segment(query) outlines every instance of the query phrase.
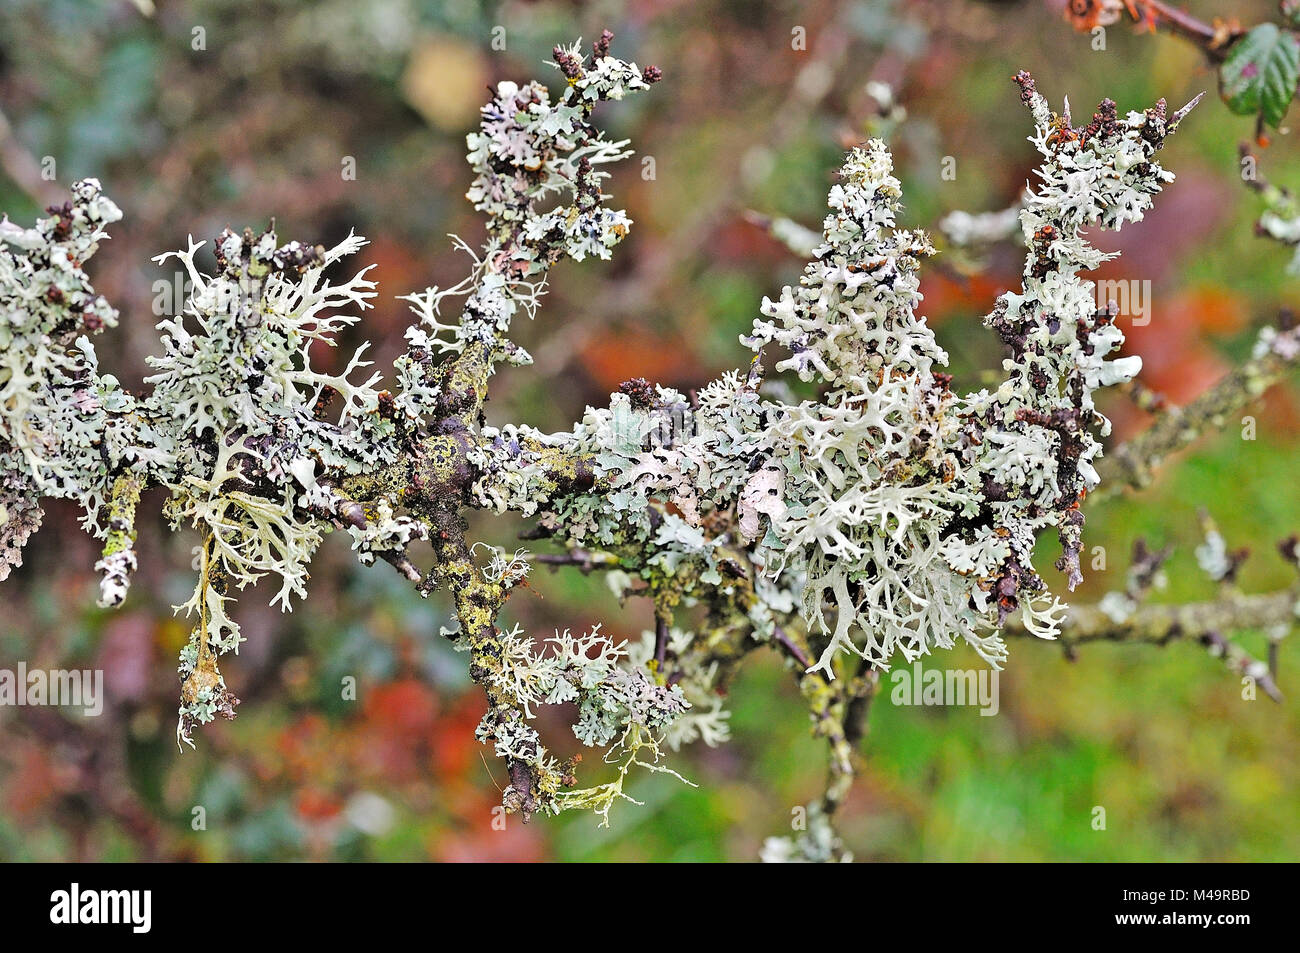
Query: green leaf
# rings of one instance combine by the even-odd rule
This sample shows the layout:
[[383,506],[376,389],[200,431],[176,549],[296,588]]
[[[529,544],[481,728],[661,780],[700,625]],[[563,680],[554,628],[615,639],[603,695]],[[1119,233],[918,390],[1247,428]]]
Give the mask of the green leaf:
[[1260,114],[1265,122],[1275,127],[1280,124],[1296,91],[1297,83],[1300,79],[1300,39],[1291,30],[1283,30],[1271,23],[1264,23],[1254,28],[1234,45],[1220,69],[1220,85],[1221,95],[1232,111],[1239,114]]

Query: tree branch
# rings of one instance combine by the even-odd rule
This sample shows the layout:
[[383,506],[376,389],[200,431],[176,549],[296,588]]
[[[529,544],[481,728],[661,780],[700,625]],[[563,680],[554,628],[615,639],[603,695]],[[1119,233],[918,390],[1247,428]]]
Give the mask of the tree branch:
[[1281,331],[1257,354],[1229,373],[1211,388],[1183,407],[1166,407],[1144,432],[1109,451],[1099,464],[1100,488],[1091,495],[1095,499],[1111,497],[1125,487],[1142,488],[1150,483],[1156,469],[1172,454],[1194,443],[1210,430],[1222,427],[1229,417],[1249,405],[1280,380],[1300,361],[1300,325]]
[[[1126,617],[1117,619],[1097,605],[1070,605],[1058,641],[1069,652],[1077,645],[1101,641],[1142,643],[1163,646],[1176,639],[1197,640],[1238,674],[1251,677],[1276,701],[1282,700],[1275,679],[1276,665],[1258,661],[1234,643],[1224,638],[1222,633],[1247,629],[1268,629],[1273,645],[1278,637],[1271,633],[1288,631],[1297,621],[1297,609],[1300,605],[1300,583],[1287,589],[1271,593],[1247,595],[1231,589],[1217,600],[1180,604],[1148,604],[1139,606]],[[1001,631],[1008,636],[1029,636],[1019,615],[1007,619]]]

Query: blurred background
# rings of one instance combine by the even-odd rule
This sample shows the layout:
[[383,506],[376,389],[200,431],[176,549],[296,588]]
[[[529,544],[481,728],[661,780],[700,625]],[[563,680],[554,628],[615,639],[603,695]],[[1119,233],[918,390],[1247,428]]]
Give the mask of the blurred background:
[[[1300,299],[1285,249],[1253,237],[1258,198],[1241,185],[1236,149],[1254,124],[1225,110],[1200,52],[1177,40],[1110,26],[1103,52],[1064,22],[1060,2],[644,0],[502,2],[410,0],[159,0],[151,17],[129,0],[4,0],[0,15],[0,208],[25,225],[80,176],[98,176],[126,214],[88,270],[123,319],[96,343],[103,368],[137,387],[154,346],[159,294],[175,274],[150,256],[273,217],[282,240],[334,243],[356,227],[382,293],[349,344],[371,339],[379,368],[400,352],[409,313],[394,296],[457,280],[465,268],[447,233],[477,244],[483,229],[465,202],[464,138],[491,83],[537,77],[556,89],[551,47],[611,28],[616,55],[664,70],[653,92],[602,108],[597,119],[638,150],[607,187],[637,224],[612,261],[560,267],[535,325],[515,329],[537,364],[497,375],[488,420],[563,428],[633,375],[688,389],[749,360],[738,340],[765,295],[796,279],[803,264],[752,221],[751,211],[817,225],[843,149],[871,134],[888,133],[905,193],[905,224],[931,228],[949,210],[1000,210],[1015,201],[1034,165],[1030,122],[1009,76],[1025,67],[1056,106],[1068,94],[1078,123],[1104,95],[1126,110],[1212,91],[1162,156],[1179,177],[1146,221],[1106,240],[1125,255],[1098,275],[1152,281],[1151,322],[1129,334],[1148,385],[1178,402],[1192,397],[1248,352],[1257,327]],[[389,567],[361,568],[338,535],[327,540],[312,568],[311,600],[282,616],[259,589],[244,592],[237,609],[247,641],[222,667],[241,704],[236,721],[206,726],[183,755],[175,747],[176,656],[188,629],[169,609],[189,596],[191,538],[166,534],[154,494],[141,505],[139,574],[126,606],[112,614],[96,609],[95,550],[70,505],[52,504],[22,568],[0,587],[0,668],[103,668],[108,706],[98,719],[55,708],[0,708],[0,860],[747,860],[821,789],[824,756],[791,680],[772,656],[756,654],[730,689],[731,744],[682,752],[674,764],[700,787],[646,774],[605,831],[587,814],[491,827],[506,772],[471,736],[485,703],[438,630],[450,617],[444,597],[421,601]],[[1053,645],[1016,642],[1001,681],[1001,710],[896,707],[879,697],[866,743],[867,767],[841,816],[846,843],[861,860],[1284,860],[1300,855],[1300,687],[1295,643],[1282,647],[1283,704],[1242,701],[1240,682],[1197,646],[1087,646],[1073,664]],[[1088,602],[1121,585],[1134,539],[1177,545],[1163,599],[1212,597],[1194,562],[1199,505],[1213,513],[1231,546],[1252,545],[1242,588],[1280,588],[1292,580],[1273,542],[1300,528],[1296,457],[1300,426],[1294,379],[1257,406],[1258,439],[1243,441],[1236,425],[1182,455],[1147,492],[1090,507],[1085,542],[1107,556],[1074,599]],[[976,388],[1002,355],[979,321],[1000,291],[1018,286],[1021,252],[1008,245],[980,258],[944,253],[926,270],[924,311],[951,355],[957,387]],[[598,579],[539,567],[507,612],[536,636],[602,622],[607,633],[632,639],[651,624],[648,605],[618,606]],[[1278,184],[1300,186],[1300,158],[1288,135],[1261,151],[1261,171]],[[1246,25],[1275,16],[1272,2],[1188,3],[1203,18],[1232,13]],[[1145,423],[1127,398],[1112,395],[1104,408],[1124,436]],[[519,525],[487,519],[476,536],[514,549]],[[871,82],[891,85],[907,113],[884,118]],[[1040,562],[1061,592],[1055,541],[1044,541]],[[542,734],[567,752],[567,728],[556,719]],[[1107,808],[1107,831],[1092,830],[1093,806]],[[357,701],[340,698],[345,676],[358,679]],[[1242,643],[1261,654],[1264,635],[1246,632]],[[192,830],[195,806],[204,807],[206,830]],[[947,664],[979,666],[962,651]],[[38,175],[52,157],[57,181]]]

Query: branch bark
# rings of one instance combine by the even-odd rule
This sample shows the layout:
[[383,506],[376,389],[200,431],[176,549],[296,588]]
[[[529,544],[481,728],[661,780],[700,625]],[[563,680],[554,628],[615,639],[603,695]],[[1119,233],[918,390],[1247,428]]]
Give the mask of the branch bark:
[[[1276,665],[1257,660],[1221,633],[1251,629],[1270,631],[1271,646],[1276,644],[1275,632],[1287,632],[1297,623],[1300,606],[1300,583],[1287,589],[1265,594],[1244,594],[1231,589],[1215,600],[1180,604],[1145,604],[1137,607],[1126,618],[1116,619],[1096,605],[1073,605],[1068,608],[1058,641],[1069,654],[1080,644],[1105,641],[1139,643],[1163,646],[1176,639],[1196,639],[1237,674],[1252,677],[1275,702],[1283,698],[1276,682]],[[1008,636],[1029,636],[1020,617],[1016,616],[1007,620],[1001,631]]]
[[1139,435],[1109,451],[1098,466],[1101,482],[1100,487],[1092,495],[1093,499],[1110,497],[1126,487],[1142,488],[1150,483],[1156,469],[1172,454],[1194,443],[1210,430],[1222,427],[1230,416],[1244,409],[1285,376],[1300,360],[1300,325],[1280,332],[1262,355],[1247,360],[1204,393],[1183,407],[1166,407],[1149,427]]

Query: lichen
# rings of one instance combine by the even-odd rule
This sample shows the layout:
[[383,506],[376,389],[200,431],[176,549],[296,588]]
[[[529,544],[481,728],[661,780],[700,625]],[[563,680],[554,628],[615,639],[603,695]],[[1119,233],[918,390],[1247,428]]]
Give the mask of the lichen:
[[[463,281],[406,295],[415,318],[388,391],[356,350],[337,374],[321,370],[315,345],[333,347],[377,292],[365,269],[342,281],[329,276],[365,243],[353,235],[331,249],[249,230],[217,237],[215,273],[200,271],[195,241],[175,254],[192,288],[180,314],[165,317],[145,396],[133,397],[100,371],[89,335],[114,324],[118,313],[92,289],[82,267],[120,213],[92,179],[74,185],[72,200],[28,230],[0,222],[0,579],[17,563],[46,496],[79,501],[89,530],[102,540],[103,603],[121,605],[135,564],[134,515],[143,488],[163,487],[172,528],[196,532],[190,642],[181,652],[178,741],[238,704],[217,664],[243,640],[233,609],[236,592],[269,575],[283,610],[308,594],[309,563],[327,533],[343,530],[361,562],[388,561],[425,595],[439,586],[451,595],[457,620],[442,630],[464,650],[489,703],[476,735],[508,764],[504,805],[526,815],[589,807],[607,821],[635,768],[666,772],[665,749],[729,736],[721,694],[738,662],[759,645],[777,646],[794,667],[817,734],[832,746],[830,800],[842,797],[854,769],[846,718],[887,666],[965,641],[995,667],[1008,657],[1000,631],[1015,613],[1024,632],[1054,638],[1065,611],[1030,560],[1039,535],[1055,530],[1069,588],[1079,583],[1083,497],[1097,487],[1104,420],[1093,395],[1136,374],[1138,359],[1115,356],[1124,338],[1083,276],[1108,257],[1087,242],[1086,230],[1138,221],[1171,175],[1154,158],[1186,110],[1167,118],[1163,104],[1121,118],[1108,100],[1083,128],[1052,112],[1024,73],[1018,77],[1043,163],[1018,219],[1027,250],[1022,289],[1001,296],[984,322],[1008,349],[998,387],[955,391],[944,353],[920,312],[919,269],[935,250],[925,232],[897,227],[902,192],[884,143],[875,139],[847,153],[803,277],[767,299],[743,342],[754,353],[747,369],[728,372],[689,395],[635,378],[566,431],[548,434],[524,424],[486,425],[483,407],[497,366],[532,360],[510,337],[514,320],[536,316],[550,269],[562,261],[610,257],[632,224],[602,191],[610,165],[631,154],[594,125],[594,106],[650,87],[660,73],[610,56],[607,32],[584,55],[577,44],[553,51],[566,85],[556,98],[540,83],[499,82],[467,142],[471,203],[486,219],[486,239],[478,250],[457,239],[470,264]],[[630,645],[605,638],[598,623],[539,642],[499,620],[537,557],[467,540],[466,509],[521,513],[577,567],[604,570],[619,597],[648,596],[656,626]],[[534,720],[542,706],[576,705],[575,737],[603,753],[614,779],[586,786],[545,745]],[[824,814],[812,811],[803,837],[768,844],[773,859],[824,859],[842,853]],[[1259,360],[1296,348],[1286,335],[1261,340]],[[429,570],[417,569],[408,551],[418,541],[433,551]],[[808,396],[797,400],[781,374],[799,377]]]

